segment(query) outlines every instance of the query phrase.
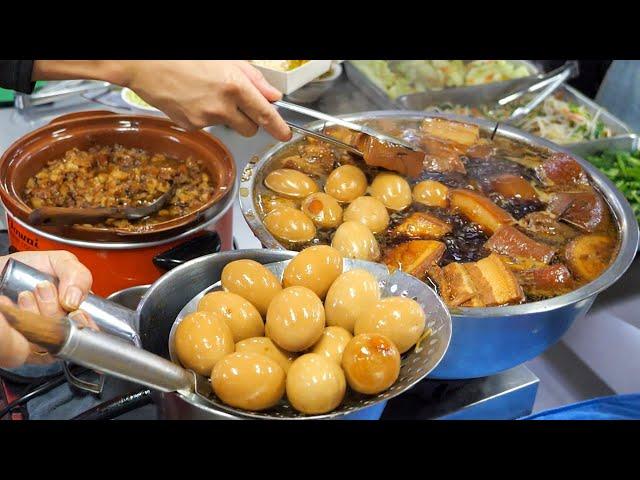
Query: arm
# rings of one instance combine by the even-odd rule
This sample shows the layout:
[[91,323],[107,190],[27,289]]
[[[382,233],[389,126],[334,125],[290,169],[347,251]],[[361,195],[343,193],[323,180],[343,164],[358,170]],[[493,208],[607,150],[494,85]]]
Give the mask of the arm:
[[101,80],[132,89],[143,99],[161,110],[176,123],[188,129],[195,129],[217,124],[226,124],[245,136],[253,136],[260,126],[277,139],[285,141],[291,137],[291,131],[271,103],[281,98],[281,94],[265,80],[262,74],[246,61],[126,61],[104,60],[87,61],[81,60],[38,60],[34,62],[32,80],[58,80],[82,78]]

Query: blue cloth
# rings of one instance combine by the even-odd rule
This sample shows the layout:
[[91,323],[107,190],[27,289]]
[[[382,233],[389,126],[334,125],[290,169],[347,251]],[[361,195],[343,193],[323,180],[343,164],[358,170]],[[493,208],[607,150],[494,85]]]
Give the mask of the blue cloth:
[[614,396],[597,398],[562,407],[541,412],[520,419],[524,420],[640,420],[640,394],[627,394]]
[[614,60],[609,69],[601,85],[595,100],[613,114],[625,122],[635,132],[640,131],[640,61],[636,60]]

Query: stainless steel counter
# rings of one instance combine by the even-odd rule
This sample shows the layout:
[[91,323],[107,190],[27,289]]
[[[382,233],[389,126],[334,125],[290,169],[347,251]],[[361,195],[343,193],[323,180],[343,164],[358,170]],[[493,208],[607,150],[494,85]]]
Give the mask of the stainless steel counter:
[[[640,264],[636,261],[626,275],[613,287],[599,297],[590,313],[584,321],[576,322],[565,338],[565,342],[615,391],[640,391],[640,338],[638,316],[635,312],[640,311],[640,295],[636,287],[640,272]],[[538,385],[537,377],[523,365],[493,377],[462,382],[437,382],[427,381],[392,402],[385,413],[385,418],[513,418],[530,413]],[[81,100],[50,108],[42,109],[30,114],[23,114],[8,108],[0,109],[0,149],[4,150],[13,141],[27,132],[45,124],[54,117],[73,111],[105,109],[103,105]],[[313,107],[331,114],[349,113],[376,109],[368,99],[344,77]],[[243,138],[226,127],[211,127],[210,132],[221,139],[231,150],[241,170],[251,157],[267,148],[274,141],[262,131],[250,139]],[[259,248],[260,244],[250,231],[239,209],[234,210],[234,236],[239,248]],[[286,119],[302,124],[312,120],[285,112]],[[135,412],[126,417],[136,416]],[[127,111],[110,108],[115,111]]]

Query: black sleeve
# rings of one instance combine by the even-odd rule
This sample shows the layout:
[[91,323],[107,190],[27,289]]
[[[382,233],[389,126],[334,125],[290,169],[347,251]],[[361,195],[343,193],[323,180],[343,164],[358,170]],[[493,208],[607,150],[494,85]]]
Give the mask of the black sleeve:
[[28,94],[32,93],[35,84],[31,79],[34,60],[0,60],[0,87]]

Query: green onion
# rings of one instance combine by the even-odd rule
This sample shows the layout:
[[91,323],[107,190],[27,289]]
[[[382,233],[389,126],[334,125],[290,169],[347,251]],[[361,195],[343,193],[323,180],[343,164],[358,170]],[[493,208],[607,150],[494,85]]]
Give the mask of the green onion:
[[[607,176],[625,196],[631,205],[638,221],[640,221],[640,151],[635,152],[631,152],[616,150],[603,151],[598,155],[587,156],[587,160]],[[595,132],[599,135],[598,128]]]

